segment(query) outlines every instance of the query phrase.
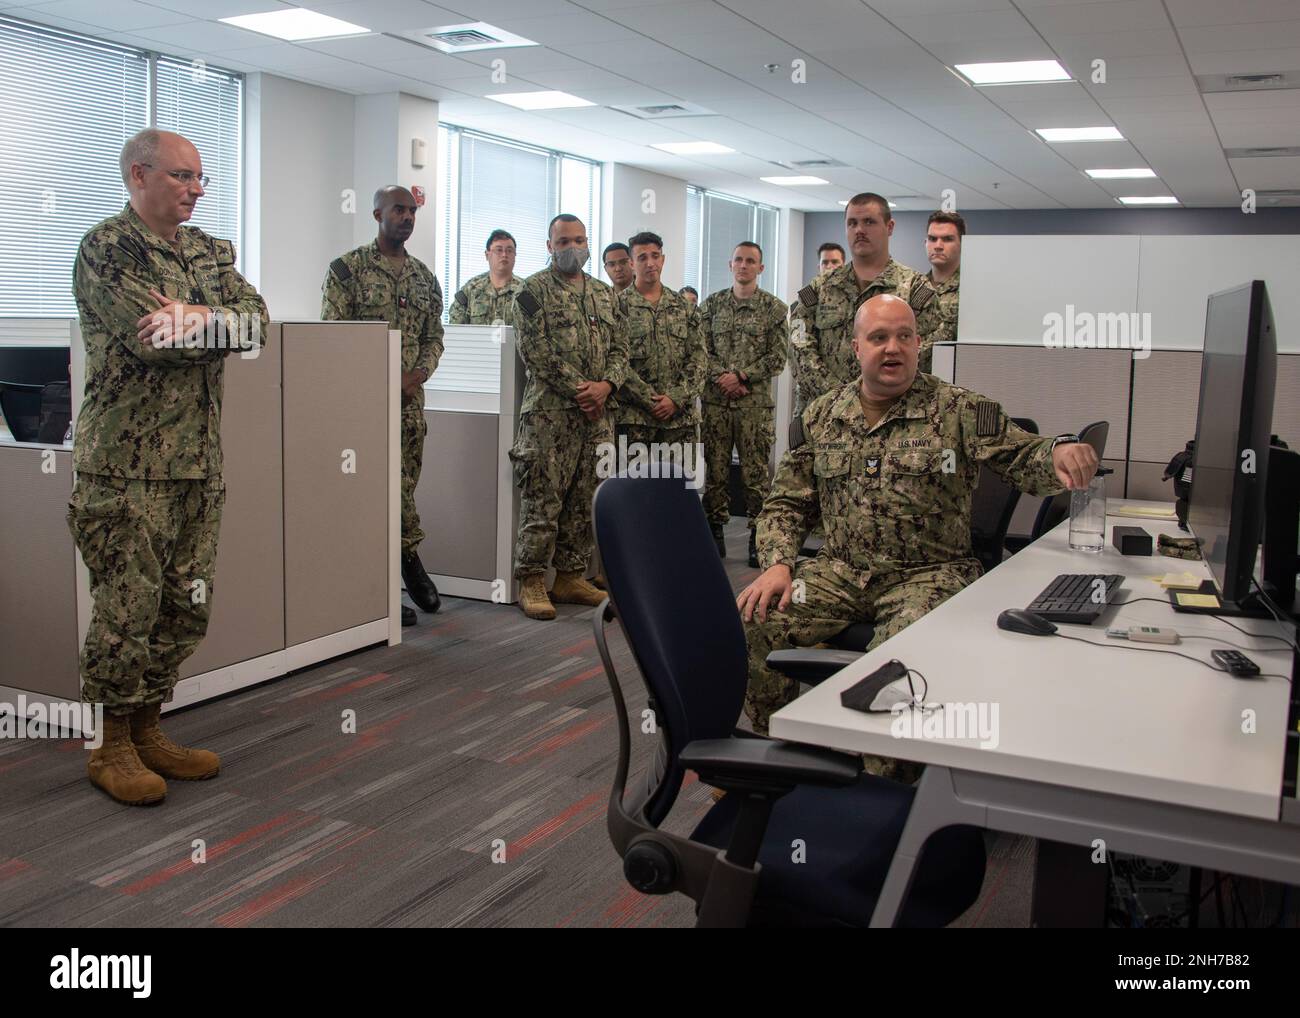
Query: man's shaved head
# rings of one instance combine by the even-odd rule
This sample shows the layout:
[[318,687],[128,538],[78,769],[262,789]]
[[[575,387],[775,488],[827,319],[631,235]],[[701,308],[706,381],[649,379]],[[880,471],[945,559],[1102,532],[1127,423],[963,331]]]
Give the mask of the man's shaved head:
[[854,318],[853,347],[861,368],[863,389],[873,398],[886,398],[900,395],[911,386],[916,376],[920,342],[916,329],[915,316],[908,302],[892,294],[880,294],[865,301],[859,308]]
[[373,210],[379,211],[391,204],[398,203],[415,206],[415,199],[411,192],[407,189],[398,185],[388,185],[379,189],[374,193],[373,202]]

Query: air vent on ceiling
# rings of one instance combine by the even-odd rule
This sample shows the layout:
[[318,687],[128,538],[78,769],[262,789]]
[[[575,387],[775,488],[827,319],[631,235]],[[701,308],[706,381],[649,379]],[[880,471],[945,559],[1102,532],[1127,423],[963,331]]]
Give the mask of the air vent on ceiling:
[[1257,146],[1255,147],[1241,147],[1224,149],[1225,156],[1230,159],[1257,158],[1292,157],[1300,156],[1300,146]]
[[666,119],[683,117],[714,116],[714,112],[694,104],[682,102],[672,103],[637,105],[618,105],[609,108],[643,120]]
[[1256,191],[1256,200],[1258,205],[1273,206],[1300,206],[1300,190],[1292,189],[1277,189]]
[[474,22],[421,29],[402,32],[396,37],[447,53],[459,54],[476,51],[495,49],[532,46],[539,45],[533,41],[483,22]]
[[814,158],[816,159],[797,160],[784,164],[792,168],[842,168],[848,166],[844,162],[829,158]]
[[466,47],[499,44],[501,40],[478,30],[467,30],[446,32],[430,35],[429,38],[442,42],[456,49],[462,49]]
[[1300,71],[1282,71],[1235,74],[1213,74],[1197,75],[1196,80],[1201,93],[1217,93],[1262,90],[1283,90],[1300,88]]

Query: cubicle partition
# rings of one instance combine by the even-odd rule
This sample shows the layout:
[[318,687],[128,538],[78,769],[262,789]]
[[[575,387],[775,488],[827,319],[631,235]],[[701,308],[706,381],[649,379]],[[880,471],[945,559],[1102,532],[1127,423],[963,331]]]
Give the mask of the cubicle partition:
[[445,350],[437,371],[425,384],[425,415],[428,428],[422,472],[416,492],[416,504],[426,536],[418,554],[442,594],[511,604],[517,599],[517,586],[512,575],[512,555],[517,526],[519,500],[508,455],[514,440],[525,379],[524,366],[517,355],[513,327],[451,325],[445,330]]
[[[207,637],[184,666],[170,709],[199,702],[368,645],[400,642],[400,453],[399,426],[400,336],[381,323],[273,322],[258,355],[227,357],[222,432],[227,497],[211,593],[213,609]],[[29,703],[79,699],[78,655],[90,615],[89,580],[64,519],[73,481],[70,448],[0,442],[0,647],[0,699],[13,704],[22,693]],[[72,337],[73,407],[78,409],[84,382],[84,355],[75,328]]]

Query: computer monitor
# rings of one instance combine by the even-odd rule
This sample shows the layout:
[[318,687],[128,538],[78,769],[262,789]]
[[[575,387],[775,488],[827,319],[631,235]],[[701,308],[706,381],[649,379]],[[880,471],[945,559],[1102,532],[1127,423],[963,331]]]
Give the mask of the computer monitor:
[[1201,552],[1210,570],[1224,612],[1256,613],[1252,603],[1252,578],[1263,530],[1277,361],[1274,324],[1264,281],[1257,281],[1211,295],[1208,300],[1188,518],[1189,529],[1202,543]]
[[0,346],[0,381],[26,385],[44,385],[54,381],[69,381],[70,348],[67,344],[60,346],[11,345]]

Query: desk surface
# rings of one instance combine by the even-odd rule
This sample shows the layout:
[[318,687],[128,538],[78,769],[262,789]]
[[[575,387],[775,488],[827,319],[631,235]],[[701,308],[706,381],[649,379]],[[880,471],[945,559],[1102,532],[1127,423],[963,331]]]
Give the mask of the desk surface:
[[[1254,639],[1211,617],[1176,613],[1166,604],[1146,602],[1110,607],[1094,626],[1062,625],[1061,632],[1106,645],[1111,649],[997,630],[996,617],[1003,608],[1024,606],[1059,573],[1117,573],[1127,577],[1115,600],[1166,596],[1148,576],[1185,570],[1208,578],[1206,565],[1162,556],[1123,557],[1109,543],[1110,526],[1140,525],[1153,535],[1179,532],[1172,522],[1109,516],[1106,547],[1099,555],[1070,551],[1066,522],[879,647],[772,716],[770,731],[777,738],[1254,817],[1278,818],[1289,685],[1280,678],[1238,679],[1176,656],[1155,654],[1172,649],[1210,663],[1211,651],[1227,644],[1187,635],[1215,636],[1243,647],[1264,673],[1291,675],[1291,652],[1280,642]],[[924,674],[929,683],[928,702],[960,705],[925,716],[930,732],[888,714],[869,715],[841,707],[840,693],[893,657]],[[1107,626],[1147,624],[1176,628],[1184,638],[1177,646],[1137,645],[1106,638]],[[1275,620],[1232,619],[1251,633],[1278,635],[1282,628]],[[975,724],[981,707],[991,735],[981,740]],[[1246,711],[1253,711],[1255,734],[1243,733]],[[935,737],[940,725],[965,738]]]

